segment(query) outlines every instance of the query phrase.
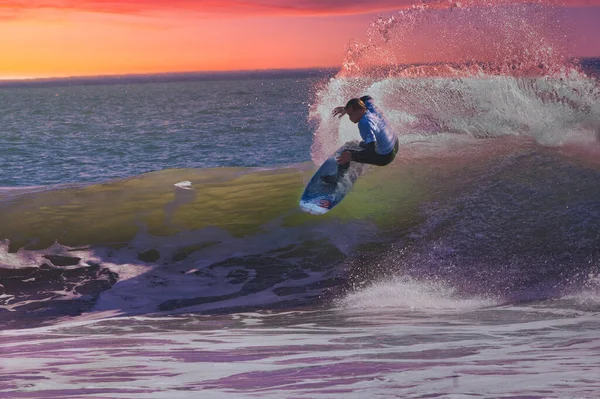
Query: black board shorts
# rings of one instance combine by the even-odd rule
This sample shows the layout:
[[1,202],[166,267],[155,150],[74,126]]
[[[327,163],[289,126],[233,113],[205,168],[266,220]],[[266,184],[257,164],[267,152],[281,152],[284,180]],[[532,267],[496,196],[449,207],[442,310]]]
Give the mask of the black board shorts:
[[370,164],[380,166],[385,166],[392,162],[395,158],[399,148],[398,140],[397,139],[393,149],[389,154],[380,154],[376,152],[375,147],[375,142],[367,143],[362,150],[349,150],[352,157],[352,161],[365,164]]

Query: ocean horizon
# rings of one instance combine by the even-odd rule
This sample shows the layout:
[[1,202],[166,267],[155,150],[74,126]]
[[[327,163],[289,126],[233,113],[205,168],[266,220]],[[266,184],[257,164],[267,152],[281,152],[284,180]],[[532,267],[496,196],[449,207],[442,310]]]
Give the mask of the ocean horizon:
[[[340,67],[329,67],[285,68],[247,69],[218,71],[214,70],[208,71],[196,71],[118,74],[82,75],[51,77],[29,77],[5,79],[0,78],[0,88],[39,87],[46,87],[70,85],[99,85],[141,83],[179,82],[205,80],[218,80],[266,78],[311,77],[329,75],[333,76],[340,71]],[[571,58],[571,62],[578,64],[585,68],[589,68],[600,63],[600,56],[596,57]],[[418,64],[424,66],[428,65],[447,64],[442,62]],[[413,63],[400,66],[407,67],[414,67]],[[460,66],[458,62],[452,64]]]
[[242,70],[212,71],[172,72],[148,73],[114,74],[82,76],[26,78],[0,79],[0,88],[39,87],[48,87],[70,85],[94,85],[160,83],[166,83],[205,80],[220,80],[264,78],[308,77],[325,75],[329,74],[333,76],[340,68],[331,67],[315,67],[311,68],[285,68]]

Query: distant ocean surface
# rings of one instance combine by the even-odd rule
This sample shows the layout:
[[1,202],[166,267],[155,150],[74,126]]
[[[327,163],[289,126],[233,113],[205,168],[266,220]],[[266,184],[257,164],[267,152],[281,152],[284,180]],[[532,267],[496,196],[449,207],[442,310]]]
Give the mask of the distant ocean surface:
[[3,105],[3,126],[0,141],[2,148],[0,186],[26,186],[65,183],[99,182],[111,179],[127,177],[151,171],[176,168],[206,168],[224,166],[269,166],[309,161],[312,132],[308,123],[308,112],[312,91],[317,81],[333,76],[333,71],[269,71],[265,72],[185,75],[180,74],[145,77],[63,79],[32,82],[7,82],[3,88],[0,83],[0,100]]
[[[67,79],[0,83],[0,397],[13,398],[454,398],[600,398],[600,59],[576,60],[554,51],[545,28],[555,15],[540,5],[492,6],[488,42],[503,58],[484,63],[472,62],[405,65],[393,58],[416,30],[434,26],[444,32],[485,15],[481,8],[456,9],[445,14],[423,7],[372,22],[364,45],[350,46],[343,64],[337,69]],[[365,93],[374,97],[400,138],[400,154],[388,168],[370,167],[343,202],[322,218],[305,214],[297,207],[300,195],[319,163],[344,142],[359,138],[355,124],[332,117],[331,109]]]

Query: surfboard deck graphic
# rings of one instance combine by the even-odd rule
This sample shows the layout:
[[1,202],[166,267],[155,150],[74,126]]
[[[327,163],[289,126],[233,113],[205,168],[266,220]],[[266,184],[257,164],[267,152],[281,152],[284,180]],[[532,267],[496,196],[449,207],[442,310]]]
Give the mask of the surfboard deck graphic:
[[340,203],[351,190],[358,177],[363,173],[364,165],[356,162],[350,162],[349,167],[338,167],[336,159],[344,150],[349,149],[355,150],[360,149],[357,141],[352,141],[346,143],[337,150],[323,163],[313,176],[307,185],[301,198],[299,204],[300,208],[305,212],[314,215],[323,215]]

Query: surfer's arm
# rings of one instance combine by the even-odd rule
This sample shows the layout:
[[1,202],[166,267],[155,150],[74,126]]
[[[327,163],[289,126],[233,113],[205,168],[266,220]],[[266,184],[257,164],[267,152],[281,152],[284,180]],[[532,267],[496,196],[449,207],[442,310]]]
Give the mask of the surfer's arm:
[[352,152],[350,151],[343,151],[340,155],[336,160],[338,164],[343,165],[344,165],[351,161],[352,159]]
[[345,107],[343,106],[339,106],[333,109],[332,114],[334,117],[337,116],[342,117],[346,114]]

